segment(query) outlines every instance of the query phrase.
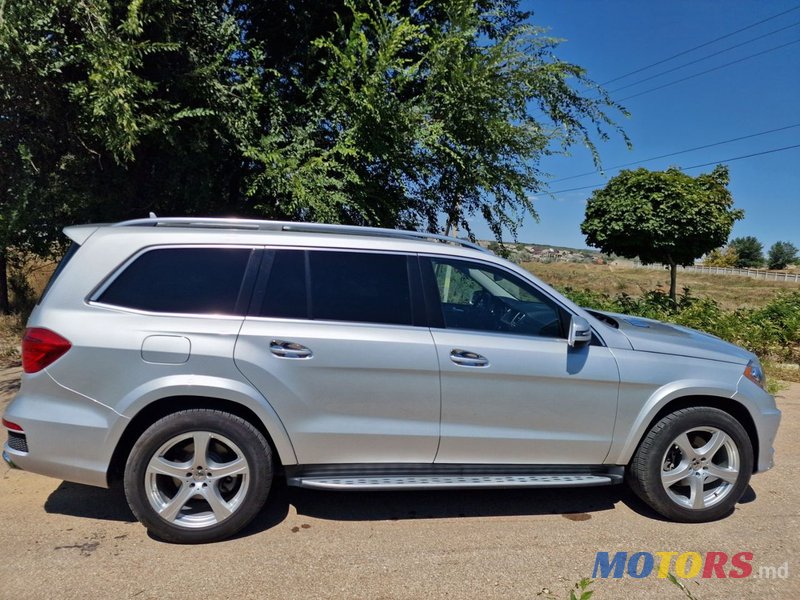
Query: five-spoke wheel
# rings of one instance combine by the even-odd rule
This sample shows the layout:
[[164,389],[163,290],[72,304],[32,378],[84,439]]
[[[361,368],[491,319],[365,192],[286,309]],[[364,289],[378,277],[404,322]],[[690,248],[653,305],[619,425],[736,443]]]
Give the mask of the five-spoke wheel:
[[749,437],[740,423],[725,411],[709,407],[694,407],[679,410],[665,416],[654,425],[642,441],[628,468],[628,479],[633,490],[654,509],[665,516],[680,521],[701,522],[719,518],[729,513],[745,491],[753,468],[753,451]]
[[209,410],[180,411],[159,420],[143,433],[130,453],[125,474],[125,489],[132,510],[151,532],[162,539],[178,542],[196,542],[211,541],[228,537],[246,525],[262,507],[268,492],[272,474],[270,449],[264,437],[246,421],[227,413]]

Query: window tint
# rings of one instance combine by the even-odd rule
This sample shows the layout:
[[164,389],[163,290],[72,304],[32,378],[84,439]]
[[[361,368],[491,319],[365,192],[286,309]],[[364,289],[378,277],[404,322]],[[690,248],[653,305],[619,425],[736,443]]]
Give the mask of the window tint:
[[68,263],[81,246],[75,242],[72,242],[48,281],[37,303],[41,303],[41,302]]
[[464,261],[441,259],[430,259],[427,268],[432,269],[440,302],[445,328],[479,330],[552,337],[562,336],[559,308],[526,281],[500,269],[481,264]]
[[[276,251],[261,311],[260,316],[393,324],[412,324],[411,298],[406,257],[401,255],[332,251],[280,251]],[[305,263],[307,254],[309,271],[306,278]]]
[[375,254],[347,252],[310,252],[312,315],[314,319],[350,321],[396,324],[412,324],[410,293],[406,257],[401,255]]
[[152,250],[143,254],[125,269],[98,298],[100,302],[147,311],[158,312],[204,314],[235,314],[236,304],[246,267],[253,250],[237,248],[170,248]]
[[260,313],[261,316],[303,319],[308,318],[305,267],[305,251],[280,251],[275,252],[266,290]]

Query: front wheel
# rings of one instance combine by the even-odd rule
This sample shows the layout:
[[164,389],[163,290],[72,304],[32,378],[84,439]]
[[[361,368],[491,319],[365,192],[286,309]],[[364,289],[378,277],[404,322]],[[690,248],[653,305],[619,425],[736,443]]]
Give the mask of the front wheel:
[[627,477],[633,491],[655,510],[667,518],[683,522],[704,522],[718,519],[730,513],[746,490],[753,468],[753,449],[748,435],[740,423],[725,411],[709,407],[690,407],[667,415],[654,425],[639,445],[628,468]]
[[272,463],[270,447],[262,434],[245,420],[225,412],[203,409],[176,412],[157,421],[140,436],[129,455],[124,476],[125,493],[132,511],[154,536],[167,541],[182,543],[198,543],[216,541],[231,536],[250,522],[261,509],[266,501],[272,478]]

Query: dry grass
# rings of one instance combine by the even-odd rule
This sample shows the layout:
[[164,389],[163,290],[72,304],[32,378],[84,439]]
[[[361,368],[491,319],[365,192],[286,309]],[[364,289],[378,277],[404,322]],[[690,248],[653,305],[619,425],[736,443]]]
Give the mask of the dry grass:
[[21,360],[20,349],[21,340],[24,329],[24,323],[22,319],[19,315],[0,315],[0,368],[6,368],[20,365]]
[[[669,271],[626,267],[621,266],[569,263],[543,263],[534,262],[521,265],[549,284],[558,287],[569,287],[579,290],[585,289],[614,296],[621,293],[637,296],[654,289],[660,289],[666,293],[669,289]],[[726,310],[746,307],[757,308],[766,304],[781,291],[800,290],[800,283],[766,281],[731,275],[712,275],[678,271],[678,289],[688,287],[694,297],[707,297],[715,300]]]

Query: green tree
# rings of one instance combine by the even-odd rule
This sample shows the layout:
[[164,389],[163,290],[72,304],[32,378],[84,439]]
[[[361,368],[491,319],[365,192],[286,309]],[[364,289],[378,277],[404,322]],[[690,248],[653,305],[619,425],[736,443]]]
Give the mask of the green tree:
[[752,236],[737,237],[730,241],[729,245],[736,250],[738,257],[735,267],[742,268],[757,268],[764,265],[763,246],[756,237]]
[[[597,152],[594,143],[619,130],[609,115],[623,110],[578,67],[553,56],[558,42],[533,25],[516,0],[379,1],[375,0],[272,0],[265,2],[194,0],[0,1],[0,263],[18,249],[45,254],[57,250],[59,228],[70,222],[120,219],[147,215],[219,214],[410,227],[442,232],[448,224],[467,232],[473,215],[485,220],[498,239],[534,210],[530,195],[543,187],[537,164],[542,157],[580,143]],[[0,305],[5,272],[0,264]]]
[[254,131],[257,118],[246,99],[257,89],[260,75],[254,66],[237,64],[232,58],[243,51],[242,30],[233,15],[214,3],[93,1],[85,2],[20,0],[0,3],[0,243],[0,309],[8,311],[5,260],[25,252],[45,256],[60,251],[60,228],[69,223],[114,220],[146,215],[149,210],[170,214],[234,212],[239,209],[242,157],[231,151],[233,141],[250,127]]
[[609,181],[605,188],[595,191],[587,203],[585,219],[580,227],[588,244],[600,248],[603,253],[613,253],[630,258],[638,257],[644,263],[662,263],[670,268],[670,297],[676,301],[677,265],[692,265],[695,259],[725,243],[735,221],[743,217],[743,211],[733,208],[733,199],[727,188],[729,180],[727,167],[719,165],[710,173],[692,177],[674,168],[659,172],[645,169],[624,170]]
[[704,265],[709,266],[725,267],[729,268],[735,266],[738,259],[738,255],[735,249],[730,246],[726,246],[723,248],[718,248],[713,250],[707,254],[703,262]]
[[798,250],[792,243],[788,242],[779,241],[772,245],[768,253],[768,268],[777,270],[786,268],[787,265],[795,262],[797,258]]

